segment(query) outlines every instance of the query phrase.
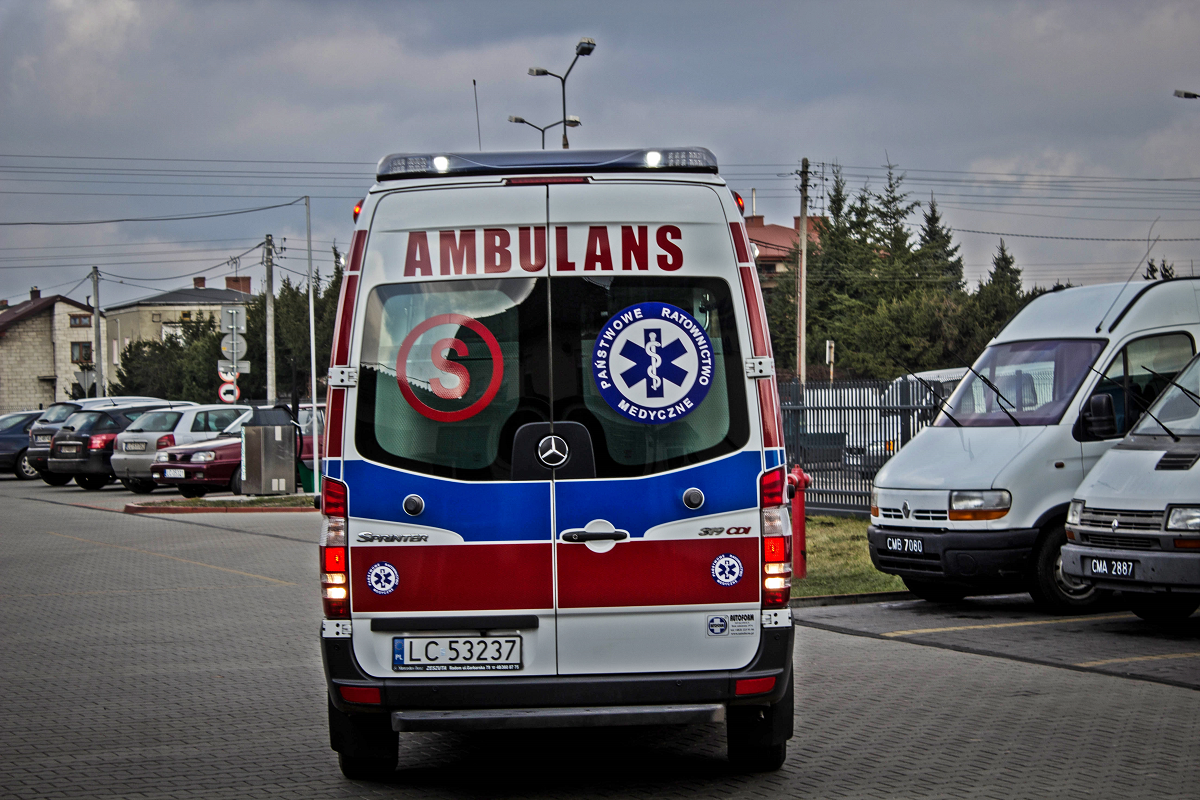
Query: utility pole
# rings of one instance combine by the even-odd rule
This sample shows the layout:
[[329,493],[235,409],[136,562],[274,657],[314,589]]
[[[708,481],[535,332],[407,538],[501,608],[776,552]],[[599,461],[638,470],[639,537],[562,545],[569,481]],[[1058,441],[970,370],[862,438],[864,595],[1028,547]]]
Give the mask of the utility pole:
[[274,403],[277,397],[276,384],[274,307],[273,280],[273,272],[274,244],[272,235],[267,233],[263,250],[265,271],[266,349],[266,391],[268,403]]
[[93,365],[97,397],[105,397],[106,393],[104,377],[104,350],[101,331],[100,316],[99,283],[100,278],[97,266],[93,266],[91,275],[93,292],[93,330],[94,334],[93,355]]
[[321,440],[318,415],[315,321],[314,298],[315,288],[312,264],[312,251],[310,197],[305,195],[308,272],[308,298],[310,353],[310,393],[312,405],[311,420],[312,420],[314,493],[321,494]]
[[799,239],[800,237],[799,259],[796,290],[797,317],[796,340],[796,368],[801,384],[806,383],[806,360],[805,356],[806,338],[806,286],[807,234],[808,220],[807,216],[809,171],[809,160],[803,157],[800,174],[801,180],[801,205]]

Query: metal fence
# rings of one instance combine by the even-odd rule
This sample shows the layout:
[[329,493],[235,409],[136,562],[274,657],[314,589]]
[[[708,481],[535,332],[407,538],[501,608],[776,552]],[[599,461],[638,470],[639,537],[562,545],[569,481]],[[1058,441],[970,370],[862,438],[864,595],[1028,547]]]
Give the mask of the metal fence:
[[[779,384],[788,465],[799,463],[813,480],[806,493],[806,508],[818,512],[867,512],[873,479],[880,467],[921,429],[932,422],[938,411],[938,400],[930,390],[915,380],[898,379],[890,382],[865,380],[824,382],[810,381],[806,386],[796,382]],[[944,398],[952,387],[935,385]]]

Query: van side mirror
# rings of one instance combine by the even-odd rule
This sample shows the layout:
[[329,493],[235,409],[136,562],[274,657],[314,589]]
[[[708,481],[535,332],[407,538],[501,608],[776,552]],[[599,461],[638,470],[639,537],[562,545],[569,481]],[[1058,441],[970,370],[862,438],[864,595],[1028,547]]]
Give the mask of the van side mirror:
[[1109,394],[1101,393],[1089,398],[1088,406],[1083,416],[1089,433],[1099,438],[1108,438],[1114,436],[1118,433],[1114,408],[1112,398]]

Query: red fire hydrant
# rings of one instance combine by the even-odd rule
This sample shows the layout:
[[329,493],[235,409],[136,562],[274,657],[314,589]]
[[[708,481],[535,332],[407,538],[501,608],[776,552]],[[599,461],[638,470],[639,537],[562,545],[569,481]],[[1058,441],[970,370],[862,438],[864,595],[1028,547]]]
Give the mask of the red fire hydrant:
[[794,563],[793,570],[793,579],[800,579],[805,578],[807,574],[806,530],[805,511],[805,489],[811,484],[812,480],[802,469],[799,465],[795,465],[788,476],[788,484],[792,497],[792,523]]

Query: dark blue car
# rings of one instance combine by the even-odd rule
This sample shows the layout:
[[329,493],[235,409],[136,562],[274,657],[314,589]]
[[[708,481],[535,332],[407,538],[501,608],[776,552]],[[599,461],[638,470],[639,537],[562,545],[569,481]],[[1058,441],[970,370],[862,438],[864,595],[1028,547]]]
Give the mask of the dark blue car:
[[29,443],[29,431],[34,421],[43,413],[39,410],[13,413],[0,416],[0,470],[12,470],[18,478],[25,480],[39,477],[39,473],[27,459],[27,450]]

